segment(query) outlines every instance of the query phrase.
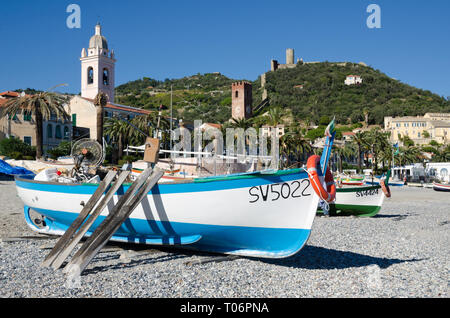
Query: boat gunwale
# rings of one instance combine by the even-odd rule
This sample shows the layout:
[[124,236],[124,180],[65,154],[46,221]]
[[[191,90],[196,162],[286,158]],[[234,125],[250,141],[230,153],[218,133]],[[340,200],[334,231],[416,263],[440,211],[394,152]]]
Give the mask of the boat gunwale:
[[[161,185],[168,186],[172,185],[173,186],[181,184],[195,184],[213,182],[228,181],[232,180],[251,179],[282,176],[301,173],[307,171],[303,168],[295,168],[293,169],[281,170],[257,171],[255,172],[238,174],[217,176],[206,177],[195,179],[181,179],[174,182],[159,184]],[[51,181],[44,181],[36,180],[24,177],[26,175],[15,175],[13,180],[24,182],[47,185],[72,186],[98,186],[100,183],[67,183]],[[129,186],[133,183],[123,183],[123,186]]]
[[364,191],[369,190],[382,188],[381,187],[379,184],[376,185],[360,186],[356,187],[338,188],[337,187],[336,192],[351,192]]

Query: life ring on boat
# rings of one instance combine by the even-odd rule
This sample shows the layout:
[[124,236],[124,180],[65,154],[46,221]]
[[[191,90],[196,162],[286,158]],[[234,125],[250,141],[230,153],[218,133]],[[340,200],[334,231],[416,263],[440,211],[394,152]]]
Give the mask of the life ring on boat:
[[389,186],[386,184],[386,180],[385,179],[381,179],[383,180],[380,180],[380,185],[382,190],[386,197],[391,197],[391,194]]
[[317,172],[320,165],[320,156],[316,155],[313,155],[308,158],[307,163],[307,170],[310,181],[314,190],[321,199],[329,203],[335,199],[336,195],[336,185],[332,173],[328,167],[325,176],[325,181],[327,189],[324,188]]

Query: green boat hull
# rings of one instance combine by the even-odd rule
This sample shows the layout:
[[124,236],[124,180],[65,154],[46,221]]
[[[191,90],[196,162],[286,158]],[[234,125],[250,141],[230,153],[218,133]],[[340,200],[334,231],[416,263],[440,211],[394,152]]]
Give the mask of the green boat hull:
[[[370,217],[374,216],[381,210],[381,206],[373,206],[357,205],[335,204],[330,204],[330,208],[329,213],[330,216],[347,216]],[[319,208],[317,211],[318,214],[323,214],[323,211]]]
[[[350,187],[337,189],[335,202],[329,204],[329,216],[349,216],[351,215],[361,217],[371,217],[376,215],[380,210],[385,197],[380,185],[374,185],[376,186]],[[322,210],[318,208],[317,214],[323,214]]]

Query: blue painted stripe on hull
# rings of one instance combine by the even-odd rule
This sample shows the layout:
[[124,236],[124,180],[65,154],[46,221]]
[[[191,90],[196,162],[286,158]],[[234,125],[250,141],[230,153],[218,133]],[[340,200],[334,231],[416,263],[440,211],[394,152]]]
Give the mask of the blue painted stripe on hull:
[[[175,245],[190,244],[186,241],[189,237],[193,242],[189,246],[200,250],[213,252],[228,253],[251,256],[278,258],[287,257],[296,253],[302,248],[309,238],[310,230],[304,229],[265,228],[198,224],[174,222],[166,222],[137,219],[127,219],[114,235],[113,239],[135,243],[152,244]],[[47,217],[46,221],[51,230],[57,230],[65,231],[75,219],[78,214],[63,212],[34,209]],[[105,217],[100,215],[90,229],[91,234]],[[195,235],[202,237],[198,242],[194,239]]]
[[[396,183],[395,184],[389,183],[388,182],[388,186],[404,186],[404,184],[400,184]],[[373,185],[379,185],[379,182],[365,182],[366,184]]]
[[[159,184],[152,189],[149,193],[158,194],[181,193],[212,191],[233,189],[250,187],[275,183],[280,183],[304,178],[308,177],[306,172],[296,172],[296,173],[280,175],[257,175],[259,177],[238,179],[212,181],[196,183],[164,184]],[[54,192],[76,194],[93,194],[98,186],[46,183],[33,182],[32,180],[16,179],[16,186],[27,189],[50,192]],[[122,186],[118,192],[119,194],[123,193],[127,190],[129,186]]]

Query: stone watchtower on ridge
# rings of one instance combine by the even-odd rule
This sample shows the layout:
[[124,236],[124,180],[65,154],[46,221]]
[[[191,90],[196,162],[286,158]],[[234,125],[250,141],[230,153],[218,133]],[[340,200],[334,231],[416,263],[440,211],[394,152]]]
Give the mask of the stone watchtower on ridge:
[[232,119],[249,119],[252,115],[252,84],[243,80],[242,82],[232,83],[232,87],[231,91],[232,95]]

